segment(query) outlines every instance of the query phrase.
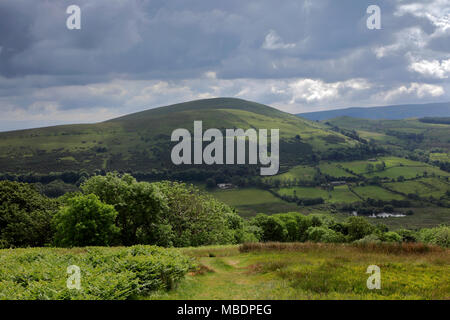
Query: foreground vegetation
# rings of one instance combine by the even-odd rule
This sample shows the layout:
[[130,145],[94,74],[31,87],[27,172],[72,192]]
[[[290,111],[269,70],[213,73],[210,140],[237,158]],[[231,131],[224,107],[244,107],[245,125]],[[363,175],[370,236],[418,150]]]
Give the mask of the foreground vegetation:
[[[354,245],[342,244],[286,243],[269,243],[265,244],[252,244],[240,246],[187,248],[181,249],[183,253],[196,258],[200,267],[194,272],[189,273],[176,289],[171,291],[160,291],[151,295],[150,299],[326,299],[450,299],[450,279],[448,268],[450,261],[450,252],[441,248],[416,244]],[[381,289],[369,290],[366,285],[367,278],[371,275],[366,273],[368,265],[378,265],[381,271]]]
[[[0,249],[0,299],[67,299],[178,299],[182,300],[199,299],[450,299],[450,280],[448,269],[450,262],[450,251],[441,247],[412,243],[370,244],[277,243],[250,243],[242,245],[212,246],[166,249],[150,246],[117,247],[113,248],[97,247],[74,248],[70,249],[50,248]],[[369,276],[366,272],[369,265],[377,265],[381,271],[381,289],[368,290],[366,283]],[[67,267],[73,265],[80,267],[81,290],[67,288]]]
[[[191,259],[174,251],[152,246],[135,246],[126,248],[91,247],[67,249],[41,248],[16,249],[0,250],[0,299],[39,300],[83,299],[94,300],[119,300],[135,298],[148,295],[155,290],[168,290],[174,287],[195,264]],[[81,289],[68,289],[67,284],[68,275],[67,268],[74,265],[80,268]]]

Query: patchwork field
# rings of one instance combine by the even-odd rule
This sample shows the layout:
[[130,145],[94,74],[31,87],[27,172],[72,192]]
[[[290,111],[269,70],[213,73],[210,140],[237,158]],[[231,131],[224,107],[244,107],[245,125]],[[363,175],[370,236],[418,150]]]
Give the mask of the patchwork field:
[[246,217],[255,215],[262,212],[267,213],[273,213],[295,211],[298,209],[297,204],[289,203],[275,196],[268,191],[256,188],[240,188],[236,189],[223,190],[217,189],[210,192],[213,196],[236,209],[240,215]]
[[322,163],[317,167],[320,169],[321,173],[335,178],[355,177],[356,176],[344,170],[340,164],[338,163]]
[[437,161],[450,162],[450,154],[446,153],[430,153],[430,160],[433,161]]
[[273,180],[277,180],[284,181],[289,180],[294,181],[292,180],[303,181],[312,181],[314,177],[317,173],[317,170],[313,167],[299,165],[301,166],[296,166],[292,168],[287,172],[277,175],[274,177],[268,178],[264,178],[269,181]]
[[[450,250],[439,249],[422,251],[419,246],[401,247],[394,245],[382,247],[358,247],[350,245],[335,245],[304,243],[288,244],[271,243],[244,246],[244,251],[235,246],[221,247],[186,248],[180,251],[196,258],[201,266],[197,272],[190,273],[175,290],[152,295],[150,299],[173,299],[177,300],[190,299],[292,299],[450,299],[450,275],[447,268],[450,263]],[[381,290],[369,290],[366,285],[369,276],[366,272],[369,265],[378,265],[381,271]]]
[[334,187],[333,191],[328,191],[324,189],[319,188],[307,187],[296,187],[282,188],[274,190],[277,193],[283,196],[293,196],[295,195],[299,198],[323,198],[326,203],[349,203],[361,200],[356,196],[349,190],[347,185]]
[[387,183],[385,185],[386,187],[395,191],[405,194],[416,194],[422,197],[427,197],[432,196],[438,198],[446,194],[446,192],[450,190],[450,185],[440,179],[436,178],[421,178],[421,179],[400,183],[401,182]]
[[359,196],[364,199],[370,198],[378,200],[400,200],[404,199],[404,197],[400,195],[391,192],[378,186],[361,186],[357,187],[354,187],[353,189],[355,193]]
[[[392,168],[404,166],[407,167],[424,167],[431,168],[431,166],[427,164],[420,162],[398,157],[381,157],[372,160],[374,161],[365,160],[359,161],[341,162],[340,165],[345,168],[357,174],[363,174],[368,173],[367,169],[367,165],[371,164],[375,167],[383,162],[385,163],[385,170]],[[382,172],[374,172],[374,175],[377,175]]]
[[388,168],[383,171],[370,173],[366,173],[363,175],[369,178],[377,176],[381,178],[397,179],[398,177],[402,176],[406,179],[410,179],[419,176],[423,176],[424,174],[429,175],[445,176],[449,176],[449,173],[443,171],[437,168],[429,166],[412,167],[408,166],[400,166],[398,167],[394,167]]

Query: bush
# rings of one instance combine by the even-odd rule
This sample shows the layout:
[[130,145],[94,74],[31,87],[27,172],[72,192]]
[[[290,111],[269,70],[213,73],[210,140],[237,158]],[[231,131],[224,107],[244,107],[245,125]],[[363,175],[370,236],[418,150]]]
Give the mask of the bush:
[[341,234],[331,229],[321,226],[323,227],[311,227],[307,229],[308,240],[315,242],[334,243],[340,242],[344,242],[344,236]]
[[382,242],[379,236],[375,234],[369,234],[371,235],[366,235],[364,238],[357,240],[354,241],[354,243],[363,244],[377,244]]
[[51,243],[52,239],[51,220],[58,207],[57,202],[39,194],[33,186],[28,184],[8,181],[0,181],[0,247],[6,248],[7,247],[44,246]]
[[258,227],[261,228],[262,232],[261,241],[267,242],[268,241],[277,241],[284,242],[288,237],[288,232],[285,225],[278,215],[268,216],[264,214],[259,214],[253,219],[252,223]]
[[[0,250],[0,299],[40,300],[59,299],[70,300],[77,299],[100,300],[121,300],[135,298],[149,294],[157,290],[171,290],[189,270],[193,270],[195,266],[192,260],[176,252],[153,246],[135,246],[127,248],[93,248],[59,249],[47,248],[19,249],[12,251]],[[81,290],[71,290],[67,288],[66,283],[68,276],[66,270],[69,265],[75,265],[79,267],[81,272]]]
[[402,242],[402,237],[401,235],[397,233],[392,231],[388,231],[388,232],[383,233],[381,237],[382,241],[387,242]]
[[354,217],[349,217],[346,221],[346,226],[348,233],[349,240],[352,241],[364,238],[365,236],[369,235],[374,231],[374,227],[365,219],[362,217],[352,216]]
[[396,231],[402,238],[402,241],[405,242],[417,242],[417,233],[412,230],[404,229],[400,229]]
[[437,245],[444,247],[450,247],[450,227],[448,226],[443,225],[435,228],[425,229],[421,229],[418,234],[418,240],[422,242]]
[[91,194],[84,196],[78,196],[73,198],[68,201],[68,205],[63,207],[54,217],[55,232],[55,244],[61,246],[67,247],[76,246],[105,245],[112,245],[119,230],[114,223],[117,213],[112,205],[108,205],[101,202],[96,195]]

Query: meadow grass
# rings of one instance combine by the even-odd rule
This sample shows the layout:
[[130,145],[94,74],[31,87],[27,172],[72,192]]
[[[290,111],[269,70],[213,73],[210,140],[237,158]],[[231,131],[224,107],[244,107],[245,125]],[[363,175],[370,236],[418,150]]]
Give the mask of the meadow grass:
[[[201,267],[199,272],[192,272],[182,281],[177,289],[167,292],[159,292],[149,297],[153,299],[318,299],[450,299],[450,274],[447,269],[450,262],[449,250],[420,244],[367,245],[302,243],[256,243],[236,247],[187,249],[181,251],[196,258]],[[381,270],[381,290],[369,290],[365,284],[369,276],[366,272],[369,265],[378,265]]]

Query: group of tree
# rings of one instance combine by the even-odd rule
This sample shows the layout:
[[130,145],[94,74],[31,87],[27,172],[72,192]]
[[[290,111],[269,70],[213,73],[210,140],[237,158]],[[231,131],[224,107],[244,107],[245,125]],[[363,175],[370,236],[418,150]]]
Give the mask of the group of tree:
[[53,245],[68,247],[73,246],[152,244],[164,246],[191,246],[240,243],[246,239],[242,218],[230,207],[186,184],[166,181],[153,183],[136,181],[131,175],[108,174],[104,176],[93,176],[80,186],[81,192],[69,193],[56,199],[52,199],[40,194],[33,185],[24,183],[5,181],[0,182],[0,247],[42,246]]
[[[351,217],[340,223],[329,215],[312,215],[306,216],[299,213],[276,214],[270,216],[262,214],[248,220],[243,220],[233,209],[210,196],[203,193],[193,186],[182,183],[166,181],[150,183],[146,182],[138,182],[133,176],[126,174],[109,173],[104,176],[94,176],[82,183],[78,192],[70,193],[55,199],[44,196],[31,184],[7,181],[0,182],[0,247],[55,246],[69,247],[78,246],[101,246],[151,244],[167,247],[179,247],[264,241],[306,241],[329,242],[378,241],[419,241],[447,246],[449,242],[449,227],[444,226],[433,229],[425,229],[417,232],[403,231],[390,232],[385,226],[374,226],[362,217]],[[393,211],[393,207],[385,204],[382,210]],[[382,205],[374,202],[373,205]]]
[[449,247],[450,245],[450,227],[444,225],[433,228],[426,228],[416,231],[406,229],[402,229],[394,231],[389,231],[388,227],[383,224],[372,225],[368,220],[362,217],[352,216],[340,222],[329,215],[303,215],[297,212],[287,213],[270,215],[260,214],[250,220],[247,229],[253,233],[258,241],[295,242],[303,242],[307,241],[329,243],[372,242],[420,242]]

